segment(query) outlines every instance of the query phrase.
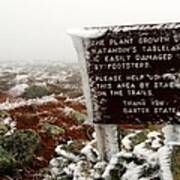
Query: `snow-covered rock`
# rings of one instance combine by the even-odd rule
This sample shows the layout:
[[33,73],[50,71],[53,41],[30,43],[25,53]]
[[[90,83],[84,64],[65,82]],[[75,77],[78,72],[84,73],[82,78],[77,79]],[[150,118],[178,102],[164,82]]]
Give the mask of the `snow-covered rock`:
[[25,89],[29,87],[29,85],[27,84],[18,84],[16,85],[9,90],[9,94],[15,97],[18,96],[22,95],[25,91]]
[[16,102],[11,102],[7,101],[5,102],[0,104],[0,109],[1,111],[6,110],[11,110],[19,107],[31,105],[40,105],[50,102],[54,102],[54,103],[58,102],[56,98],[55,99],[54,95],[49,95],[51,96],[45,96],[41,98],[32,99],[26,100],[23,99],[15,101]]
[[98,158],[98,151],[89,144],[88,144],[81,150],[81,154],[85,155],[88,160],[94,163],[97,162]]
[[59,155],[71,161],[76,161],[77,158],[76,155],[72,154],[74,153],[68,152],[68,151],[63,149],[63,145],[60,145],[56,147],[55,152]]
[[121,142],[124,149],[129,150],[129,151],[133,149],[133,145],[132,138],[136,136],[136,133],[133,133],[129,134],[123,138]]
[[[86,143],[79,152],[79,154],[74,154],[71,150],[63,149],[63,145],[57,146],[56,151],[60,159],[65,159],[70,163],[65,167],[61,167],[58,162],[57,158],[50,161],[50,168],[52,168],[52,172],[53,174],[61,172],[64,172],[65,176],[70,177],[74,180],[92,180],[99,179],[110,180],[114,179],[129,180],[129,179],[136,180],[149,180],[155,178],[161,178],[164,180],[171,180],[170,167],[171,148],[167,148],[164,144],[164,138],[161,132],[154,131],[147,134],[147,139],[139,144],[133,146],[133,138],[140,132],[136,131],[126,136],[122,140],[122,147],[121,151],[113,155],[109,162],[103,161],[100,157],[96,147],[95,139],[91,141]],[[60,167],[59,171],[57,171],[57,167]],[[70,145],[73,142],[69,142]]]
[[20,83],[27,83],[28,81],[29,75],[27,74],[18,74],[17,76],[16,74],[15,80],[17,84]]
[[92,164],[89,162],[85,160],[82,160],[78,162],[76,166],[74,171],[73,180],[93,180],[94,176],[94,169],[92,169]]

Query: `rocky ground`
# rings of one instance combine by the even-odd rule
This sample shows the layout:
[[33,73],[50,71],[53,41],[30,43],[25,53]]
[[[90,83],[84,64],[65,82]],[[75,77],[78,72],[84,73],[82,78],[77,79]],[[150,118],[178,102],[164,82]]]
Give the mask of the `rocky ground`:
[[[61,96],[57,96],[49,99],[51,100],[40,104],[34,103],[29,105],[25,105],[17,107],[13,107],[5,110],[0,111],[2,122],[0,128],[0,130],[5,131],[2,135],[5,136],[9,136],[15,132],[19,130],[26,130],[30,129],[37,133],[40,138],[38,145],[38,147],[34,153],[31,163],[27,165],[23,164],[23,168],[18,170],[13,176],[13,179],[32,179],[37,176],[39,176],[39,170],[40,170],[48,166],[50,160],[54,155],[56,146],[60,144],[68,141],[81,140],[85,141],[87,140],[91,140],[92,138],[93,127],[90,125],[83,122],[87,119],[84,103],[81,102],[81,98],[77,99],[71,99]],[[13,132],[9,127],[13,121],[13,125],[14,123]]]
[[0,67],[0,179],[5,180],[130,180],[159,180],[157,179],[170,180],[172,179],[179,180],[180,176],[180,166],[179,162],[180,156],[180,149],[178,144],[166,144],[166,138],[161,127],[150,127],[150,129],[132,130],[131,126],[119,127],[120,151],[112,157],[110,161],[108,162],[101,159],[97,148],[96,135],[94,131],[93,125],[88,123],[86,109],[84,99],[82,93],[80,77],[77,66],[57,65],[41,65],[37,67],[33,65],[18,65],[12,66],[6,65]]
[[[0,130],[1,137],[10,137],[22,130],[32,130],[39,138],[36,148],[32,151],[25,148],[25,151],[33,153],[30,160],[19,163],[9,164],[5,170],[4,168],[4,175],[0,179],[25,179],[29,180],[33,179],[42,180],[101,180],[114,180],[118,179],[127,180],[131,178],[133,173],[133,180],[157,180],[167,176],[169,180],[173,177],[171,171],[172,169],[175,177],[179,177],[179,162],[180,150],[177,146],[172,154],[172,146],[165,146],[164,135],[160,129],[156,130],[124,130],[118,129],[121,133],[121,151],[113,156],[110,162],[102,161],[99,155],[94,130],[92,125],[86,123],[87,118],[85,105],[83,97],[71,99],[61,95],[59,96],[51,96],[39,98],[32,101],[26,100],[25,106],[24,103],[15,104],[11,103],[2,104],[0,114],[1,119]],[[7,163],[0,157],[0,167]],[[21,148],[23,144],[17,144],[14,148]],[[21,149],[20,151],[12,153],[19,153],[18,156],[21,156]],[[27,137],[27,141],[32,141],[30,137]],[[9,168],[13,168],[13,171],[9,173]],[[174,158],[173,163],[171,163],[171,158]],[[1,138],[0,140],[0,147],[1,145]]]

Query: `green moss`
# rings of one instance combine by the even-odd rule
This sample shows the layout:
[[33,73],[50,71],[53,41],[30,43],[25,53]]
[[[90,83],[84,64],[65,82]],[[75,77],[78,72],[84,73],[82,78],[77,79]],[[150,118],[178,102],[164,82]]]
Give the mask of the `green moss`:
[[4,111],[0,111],[0,117],[3,118],[9,116],[10,116],[8,112]]
[[72,117],[76,119],[79,123],[82,123],[86,121],[87,117],[86,115],[77,111],[72,111]]
[[48,134],[52,136],[56,136],[62,134],[66,133],[65,132],[64,128],[60,126],[54,125],[47,123],[43,124],[43,127],[42,127]]
[[13,170],[16,164],[16,162],[15,158],[1,147],[0,148],[0,174],[12,174],[13,172]]
[[62,149],[63,149],[68,152],[72,153],[76,155],[80,154],[81,150],[85,145],[85,142],[81,140],[76,140],[69,143],[65,144],[62,145]]
[[147,134],[149,133],[145,130],[144,130],[139,133],[134,137],[132,139],[133,144],[135,145],[139,144],[143,142],[147,139]]
[[172,157],[172,166],[171,167],[173,175],[173,179],[176,180],[180,180],[180,146],[175,146],[173,150]]
[[9,129],[8,126],[2,123],[0,123],[0,136],[3,135],[7,133]]

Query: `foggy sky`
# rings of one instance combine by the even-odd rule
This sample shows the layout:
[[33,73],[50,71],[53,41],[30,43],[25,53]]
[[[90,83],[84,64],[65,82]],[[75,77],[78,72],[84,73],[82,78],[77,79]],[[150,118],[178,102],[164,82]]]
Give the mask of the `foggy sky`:
[[50,60],[73,61],[77,61],[76,55],[70,37],[66,34],[66,30],[70,28],[95,25],[95,26],[102,25],[109,25],[114,24],[119,25],[123,24],[146,23],[171,22],[180,21],[180,14],[178,0],[122,0],[0,0],[0,60]]

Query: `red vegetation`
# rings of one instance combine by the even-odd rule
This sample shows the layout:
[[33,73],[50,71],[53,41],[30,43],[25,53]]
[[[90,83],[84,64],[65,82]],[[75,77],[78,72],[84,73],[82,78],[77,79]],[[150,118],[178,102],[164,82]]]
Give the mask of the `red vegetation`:
[[[64,142],[68,140],[83,140],[90,139],[93,131],[93,127],[89,125],[84,125],[82,124],[72,117],[64,112],[64,108],[67,106],[72,108],[77,111],[82,112],[86,112],[85,106],[79,102],[66,102],[65,99],[67,98],[60,97],[62,98],[57,97],[58,102],[52,102],[41,105],[32,105],[20,107],[14,109],[9,111],[10,114],[17,124],[17,129],[32,129],[36,131],[40,135],[41,139],[40,145],[34,157],[34,159],[31,165],[27,166],[31,168],[27,171],[26,167],[23,171],[22,177],[27,180],[33,179],[31,174],[34,174],[44,167],[48,167],[48,162],[54,155],[54,150],[57,145]],[[44,123],[48,123],[52,125],[60,126],[64,129],[64,133],[59,135],[52,136],[42,129]]]

